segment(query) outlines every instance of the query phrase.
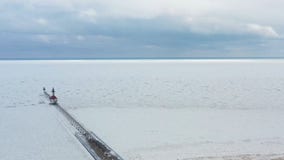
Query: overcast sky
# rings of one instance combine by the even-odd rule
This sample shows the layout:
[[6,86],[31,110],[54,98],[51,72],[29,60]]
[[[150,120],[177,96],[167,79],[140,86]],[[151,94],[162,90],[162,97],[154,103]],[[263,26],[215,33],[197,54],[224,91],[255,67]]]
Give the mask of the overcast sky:
[[284,31],[284,0],[278,0],[122,0],[17,0],[1,0],[0,5],[0,58],[158,58],[225,57],[284,57],[284,41],[283,37]]

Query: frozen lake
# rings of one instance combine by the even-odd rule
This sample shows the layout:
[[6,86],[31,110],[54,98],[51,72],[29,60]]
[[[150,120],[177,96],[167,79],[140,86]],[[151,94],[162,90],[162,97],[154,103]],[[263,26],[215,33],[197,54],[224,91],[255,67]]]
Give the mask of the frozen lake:
[[34,64],[23,64],[22,62],[12,63],[0,62],[0,70],[2,74],[0,78],[1,89],[0,94],[0,159],[5,160],[76,160],[80,159],[89,160],[93,159],[81,144],[74,136],[70,126],[63,116],[53,107],[49,105],[47,100],[37,88],[39,87],[41,82],[37,82],[37,78],[40,74],[33,74],[39,71]]
[[[47,88],[56,87],[58,97],[61,105],[66,108],[82,122],[88,128],[93,131],[106,142],[123,157],[130,160],[183,159],[227,159],[234,158],[270,159],[280,157],[284,154],[284,69],[284,60],[161,60],[157,61],[151,60],[100,60],[96,61],[0,61],[0,72],[7,74],[1,77],[1,88],[0,95],[2,99],[16,99],[24,94],[40,94],[43,86]],[[11,101],[3,101],[2,107],[11,107]],[[32,100],[26,97],[24,105],[32,104]],[[20,105],[15,102],[15,106]]]

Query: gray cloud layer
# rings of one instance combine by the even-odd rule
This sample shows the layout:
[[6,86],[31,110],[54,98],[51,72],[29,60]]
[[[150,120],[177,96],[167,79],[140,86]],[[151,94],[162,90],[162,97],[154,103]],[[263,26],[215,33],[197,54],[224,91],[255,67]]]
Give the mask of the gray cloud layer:
[[100,0],[29,0],[25,1],[17,0],[1,0],[0,5],[1,14],[0,19],[1,23],[0,30],[0,58],[116,58],[130,58],[141,57],[145,58],[164,57],[278,57],[284,56],[283,39],[283,16],[284,2],[280,0],[251,0],[247,1],[241,0],[181,0],[177,1],[163,0],[127,0],[123,1],[113,0],[104,1]]

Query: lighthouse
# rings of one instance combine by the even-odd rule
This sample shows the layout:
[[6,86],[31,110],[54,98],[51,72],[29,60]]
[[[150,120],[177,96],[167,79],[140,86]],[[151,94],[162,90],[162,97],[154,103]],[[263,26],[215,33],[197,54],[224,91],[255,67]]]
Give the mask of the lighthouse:
[[50,101],[50,104],[55,105],[57,104],[57,97],[55,95],[55,91],[53,87],[52,90],[52,96],[49,97]]

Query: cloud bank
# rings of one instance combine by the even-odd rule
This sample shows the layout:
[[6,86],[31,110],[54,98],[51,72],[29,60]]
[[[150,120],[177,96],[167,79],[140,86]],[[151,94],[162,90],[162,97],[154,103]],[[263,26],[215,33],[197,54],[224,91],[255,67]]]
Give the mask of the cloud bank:
[[1,23],[0,28],[0,58],[35,57],[81,57],[92,58],[161,57],[280,57],[284,55],[282,44],[283,36],[284,1],[278,0],[251,0],[247,1],[241,0],[180,0],[176,1],[168,0],[127,0],[123,1],[113,0],[104,1],[100,0],[29,0],[25,1],[15,0],[2,0],[0,4],[1,13],[0,18]]

